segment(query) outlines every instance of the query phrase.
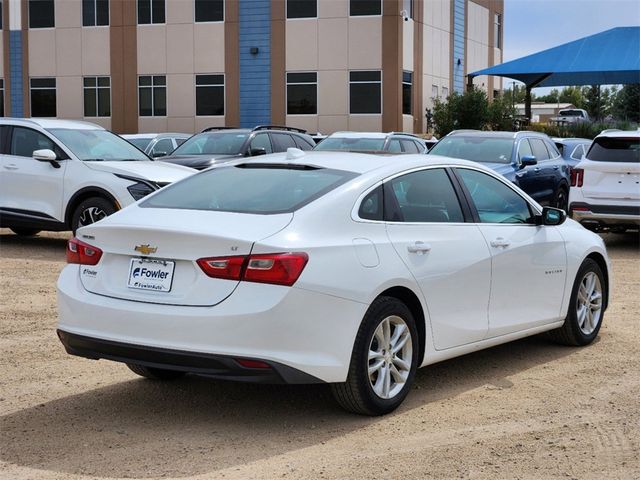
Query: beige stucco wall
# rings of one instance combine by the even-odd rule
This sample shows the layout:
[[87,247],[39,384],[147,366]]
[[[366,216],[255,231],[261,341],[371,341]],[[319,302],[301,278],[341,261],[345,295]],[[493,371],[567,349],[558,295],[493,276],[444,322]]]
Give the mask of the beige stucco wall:
[[305,71],[318,72],[318,115],[287,115],[286,120],[288,125],[304,128],[312,132],[331,133],[335,131],[348,129],[365,130],[373,128],[378,131],[381,127],[381,115],[349,115],[348,93],[349,89],[349,70],[382,70],[382,17],[348,18],[348,2],[322,1],[318,3],[318,19],[290,19],[286,21],[286,58],[285,67],[287,72],[298,72]]
[[437,87],[439,97],[444,98],[450,87],[451,37],[451,0],[434,0],[425,3],[424,10],[423,55],[423,78],[422,101],[422,113],[427,108],[433,108],[433,86]]
[[146,25],[137,25],[137,59],[139,75],[167,75],[167,117],[140,117],[138,123],[140,132],[175,131],[193,133],[209,126],[224,126],[224,117],[195,117],[195,74],[224,74],[224,22],[194,23],[194,2],[190,0],[171,0],[166,3],[166,24]]
[[[489,10],[486,8],[471,1],[468,2],[467,23],[467,45],[466,52],[467,72],[473,72],[488,67],[489,61]],[[486,91],[488,90],[488,76],[479,76],[474,78],[473,83]]]

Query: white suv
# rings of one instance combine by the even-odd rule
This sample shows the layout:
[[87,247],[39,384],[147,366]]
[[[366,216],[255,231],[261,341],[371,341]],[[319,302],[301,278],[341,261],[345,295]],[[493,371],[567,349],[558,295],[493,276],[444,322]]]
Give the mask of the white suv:
[[587,228],[597,231],[609,230],[615,232],[623,232],[629,229],[638,229],[640,225],[640,131],[605,131],[595,138],[587,154],[571,171],[571,185],[569,203],[570,216]]
[[152,161],[143,153],[120,137],[94,124],[76,121],[49,119],[7,119],[0,119],[0,227],[8,227],[19,235],[33,235],[42,230],[56,231],[73,230],[99,220],[121,208],[170,183],[191,175],[195,170],[185,167]]

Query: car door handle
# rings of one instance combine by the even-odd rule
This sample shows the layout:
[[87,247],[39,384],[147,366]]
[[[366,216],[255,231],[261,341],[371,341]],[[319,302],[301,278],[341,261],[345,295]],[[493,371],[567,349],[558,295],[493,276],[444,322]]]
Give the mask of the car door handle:
[[554,170],[558,170],[559,168],[559,166],[557,165],[553,167]]
[[490,243],[492,247],[501,248],[505,248],[509,246],[511,242],[501,237],[499,237],[494,240],[490,242]]
[[421,255],[430,251],[431,250],[431,246],[421,241],[416,241],[414,244],[406,246],[409,253],[415,253],[419,255]]
[[535,167],[537,168],[534,168],[534,172],[539,173],[541,169],[539,167]]
[[4,168],[8,170],[16,170],[20,168],[17,165],[13,164],[7,164],[9,165],[4,165]]

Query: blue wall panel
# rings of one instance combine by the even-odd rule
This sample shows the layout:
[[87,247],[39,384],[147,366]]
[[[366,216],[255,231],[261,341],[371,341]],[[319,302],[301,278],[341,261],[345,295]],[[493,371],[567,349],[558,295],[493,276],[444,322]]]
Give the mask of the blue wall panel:
[[[11,109],[10,115],[14,117],[25,117],[23,109],[24,104],[23,97],[23,78],[22,61],[23,57],[22,44],[22,32],[18,30],[10,31],[9,40],[10,71],[9,76],[10,81]],[[6,112],[7,116],[10,113]]]
[[[259,124],[271,124],[271,0],[244,0],[239,3],[239,44],[240,56],[239,60],[240,80],[240,127],[252,127]],[[259,54],[251,54],[249,50],[253,47],[259,48]]]
[[[453,64],[453,83],[454,91],[462,93],[464,89],[464,72],[465,58],[464,54],[465,44],[465,0],[454,0],[454,35],[453,56],[452,60]],[[460,59],[460,65],[458,65],[458,59]]]

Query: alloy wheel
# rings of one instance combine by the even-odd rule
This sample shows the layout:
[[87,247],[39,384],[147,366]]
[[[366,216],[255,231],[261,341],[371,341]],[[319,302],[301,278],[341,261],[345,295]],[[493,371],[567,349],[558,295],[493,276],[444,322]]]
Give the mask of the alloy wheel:
[[576,311],[579,329],[586,335],[590,335],[597,327],[600,321],[602,310],[602,289],[599,277],[593,272],[587,272],[581,281],[577,292]]
[[370,385],[377,396],[384,399],[390,399],[396,396],[403,388],[409,376],[413,356],[411,333],[405,321],[400,317],[395,315],[384,318],[377,327],[370,342],[368,357],[368,374]]
[[89,207],[83,210],[79,218],[78,228],[84,226],[89,225],[98,221],[108,216],[106,212],[100,208],[95,206],[93,207]]

